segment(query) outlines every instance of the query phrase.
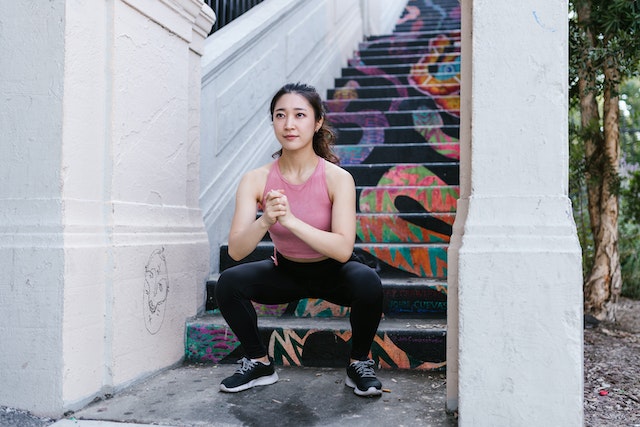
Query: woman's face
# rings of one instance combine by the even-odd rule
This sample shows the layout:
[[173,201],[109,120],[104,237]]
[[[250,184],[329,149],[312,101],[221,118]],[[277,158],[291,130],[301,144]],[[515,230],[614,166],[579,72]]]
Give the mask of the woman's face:
[[313,108],[309,102],[303,96],[293,93],[289,93],[281,96],[276,103],[273,114],[273,123],[275,135],[282,146],[283,150],[298,150],[309,146],[312,142],[314,133],[321,125],[322,119],[316,121]]

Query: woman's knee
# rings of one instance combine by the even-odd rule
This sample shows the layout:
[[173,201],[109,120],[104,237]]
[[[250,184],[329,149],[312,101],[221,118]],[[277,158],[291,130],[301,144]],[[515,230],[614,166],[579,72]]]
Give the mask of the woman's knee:
[[218,303],[219,304],[227,299],[232,295],[234,291],[233,286],[234,280],[229,277],[233,274],[228,270],[224,270],[220,275],[215,285],[214,292],[215,297]]
[[358,263],[354,267],[352,277],[352,285],[356,298],[363,298],[372,301],[381,301],[383,296],[382,284],[379,276],[373,269],[363,264]]

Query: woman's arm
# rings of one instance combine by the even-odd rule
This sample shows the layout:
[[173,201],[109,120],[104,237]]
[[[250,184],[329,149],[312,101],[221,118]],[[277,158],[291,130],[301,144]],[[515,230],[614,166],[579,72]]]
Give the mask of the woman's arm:
[[239,184],[236,192],[235,209],[230,231],[229,236],[229,254],[234,260],[238,261],[249,255],[256,247],[268,230],[271,225],[275,222],[275,218],[270,219],[268,215],[263,215],[256,220],[257,210],[257,204],[261,199],[267,172],[260,168],[249,172],[243,176]]
[[286,194],[278,195],[283,201],[285,213],[277,217],[280,224],[306,243],[316,251],[324,255],[342,262],[348,261],[352,255],[355,241],[356,214],[355,209],[355,184],[353,178],[348,172],[327,162],[326,176],[329,193],[333,203],[332,212],[332,228],[329,232],[317,229],[301,221],[290,212],[286,198]]

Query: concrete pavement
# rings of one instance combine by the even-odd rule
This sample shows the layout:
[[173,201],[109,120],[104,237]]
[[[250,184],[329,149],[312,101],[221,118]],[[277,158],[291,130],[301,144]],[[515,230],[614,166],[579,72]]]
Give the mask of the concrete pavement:
[[397,426],[457,426],[455,418],[445,413],[445,373],[391,370],[378,370],[377,374],[386,390],[379,398],[364,398],[356,396],[351,389],[344,385],[345,369],[328,368],[276,367],[280,380],[274,385],[254,388],[240,393],[230,394],[219,392],[219,382],[234,371],[236,365],[185,365],[159,374],[106,399],[95,402],[65,419],[57,421],[53,427],[129,427],[148,424],[175,427],[215,426]]

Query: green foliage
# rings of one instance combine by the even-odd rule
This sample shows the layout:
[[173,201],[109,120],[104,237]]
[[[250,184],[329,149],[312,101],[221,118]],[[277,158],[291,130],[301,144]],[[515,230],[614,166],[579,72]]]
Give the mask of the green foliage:
[[[590,270],[593,262],[594,242],[587,207],[587,184],[585,176],[587,171],[592,180],[602,180],[608,163],[597,153],[586,161],[583,141],[589,139],[596,142],[602,139],[603,123],[591,123],[583,129],[580,122],[580,108],[578,86],[580,76],[592,76],[587,91],[593,91],[600,102],[606,85],[614,91],[613,96],[619,95],[624,107],[620,116],[620,145],[622,157],[621,175],[608,184],[619,190],[620,203],[619,232],[619,247],[623,280],[623,295],[640,299],[640,171],[640,145],[638,140],[640,133],[640,82],[637,78],[640,74],[640,5],[638,0],[569,0],[569,39],[570,115],[569,119],[570,139],[570,196],[573,202],[574,214],[583,251],[583,266],[586,275]],[[607,67],[616,69],[619,80],[607,82],[603,73]],[[578,23],[579,13],[584,5],[589,5],[591,18]]]
[[624,105],[620,119],[621,134],[620,139],[623,156],[622,172],[623,180],[621,195],[621,208],[619,224],[619,244],[622,276],[623,280],[622,295],[636,299],[640,299],[640,79],[632,79],[625,82],[621,88],[621,99]]
[[[607,65],[617,69],[622,79],[640,75],[639,65],[640,57],[640,6],[638,0],[570,0],[570,27],[569,36],[570,58],[570,81],[574,90],[572,96],[576,95],[574,86],[580,71],[588,68],[587,62],[591,64],[590,71],[600,75]],[[586,22],[579,23],[577,12],[584,3],[591,3],[591,18]],[[600,78],[596,81],[598,87],[588,89],[601,93],[603,89],[604,79]],[[592,34],[592,38],[587,38],[587,31]]]
[[619,226],[620,239],[619,240],[619,249],[621,261],[622,287],[622,295],[634,299],[640,299],[640,226],[638,223],[622,221]]
[[640,165],[640,79],[636,78],[632,78],[625,81],[622,85],[620,91],[620,98],[623,105],[620,120],[620,137],[621,151],[623,155],[623,168],[627,165]]
[[586,276],[591,269],[593,264],[594,247],[593,236],[591,231],[587,200],[586,180],[585,170],[586,172],[584,149],[580,134],[580,123],[579,108],[575,106],[570,107],[569,128],[569,195],[572,202],[573,212],[574,217],[582,250],[582,258],[583,276]]

